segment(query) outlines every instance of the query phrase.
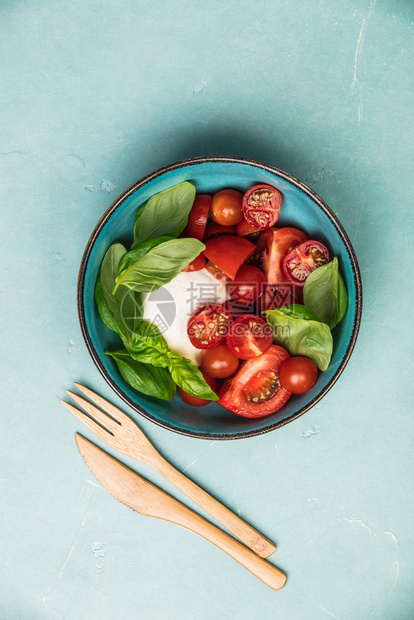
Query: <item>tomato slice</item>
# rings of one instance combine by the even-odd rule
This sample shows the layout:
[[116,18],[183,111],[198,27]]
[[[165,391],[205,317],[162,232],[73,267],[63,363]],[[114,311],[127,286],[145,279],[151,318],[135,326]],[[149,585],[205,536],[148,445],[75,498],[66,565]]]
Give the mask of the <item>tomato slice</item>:
[[256,250],[252,256],[249,262],[255,265],[262,270],[268,283],[264,293],[258,302],[258,307],[259,311],[268,310],[296,303],[302,303],[303,299],[303,289],[292,282],[287,280],[283,270],[283,260],[286,254],[291,250],[308,239],[307,235],[303,231],[289,227],[285,227],[279,229],[273,228],[265,230],[259,238]]
[[204,235],[203,240],[204,241],[208,240],[215,237],[223,235],[230,235],[234,236],[236,233],[236,226],[223,226],[214,222],[210,222],[212,223],[207,224]]
[[313,240],[309,240],[302,243],[288,253],[284,258],[282,264],[284,274],[286,279],[298,285],[303,287],[308,276],[317,268],[329,262],[329,251],[322,243]]
[[262,270],[266,277],[266,280],[271,284],[276,284],[287,281],[283,271],[282,263],[286,254],[291,250],[308,239],[308,236],[300,230],[290,227],[278,228],[280,229],[272,228],[263,232],[259,239],[256,250],[250,262]]
[[204,233],[206,227],[211,204],[212,198],[210,195],[199,194],[201,195],[196,195],[192,208],[189,214],[188,221],[185,231],[186,236],[195,238],[201,241],[203,239]]
[[254,418],[268,415],[277,411],[285,404],[292,394],[280,385],[279,376],[279,367],[284,360],[289,358],[289,354],[281,347],[276,345],[271,345],[267,351],[258,357],[244,362],[234,377],[228,379],[219,390],[219,399],[218,403],[230,411],[240,416]]
[[266,280],[264,274],[256,267],[252,265],[242,265],[236,275],[234,282],[228,282],[227,286],[227,290],[234,302],[239,305],[245,306],[249,306],[255,302],[261,295],[264,292]]
[[252,187],[243,195],[243,213],[247,222],[253,226],[262,229],[272,227],[276,223],[279,218],[280,208],[282,200],[282,194],[273,186],[265,184],[260,184]]
[[252,255],[256,248],[254,244],[244,238],[236,236],[219,236],[205,242],[206,248],[204,252],[205,257],[211,261],[220,269],[232,280],[234,280],[239,269],[244,262]]
[[228,330],[228,326],[232,318],[231,314],[225,307],[215,304],[209,304],[196,309],[188,320],[187,327],[187,334],[193,346],[199,349],[208,349],[216,346],[225,340]]
[[246,314],[239,317],[230,324],[226,339],[226,344],[229,350],[240,359],[247,360],[259,356],[272,345],[273,339],[273,334],[271,329],[265,320],[261,317],[251,314]]
[[244,237],[251,241],[255,242],[263,231],[263,229],[256,226],[253,226],[244,219],[237,225],[236,230],[238,236]]
[[206,260],[203,254],[201,253],[186,267],[181,271],[188,272],[190,272],[199,271],[205,267],[206,265]]
[[[179,387],[178,388],[178,392],[182,400],[189,405],[197,407],[204,406],[213,401],[206,399],[200,398],[186,392]],[[207,383],[216,394],[218,390],[217,380],[211,376],[202,371],[203,376]]]

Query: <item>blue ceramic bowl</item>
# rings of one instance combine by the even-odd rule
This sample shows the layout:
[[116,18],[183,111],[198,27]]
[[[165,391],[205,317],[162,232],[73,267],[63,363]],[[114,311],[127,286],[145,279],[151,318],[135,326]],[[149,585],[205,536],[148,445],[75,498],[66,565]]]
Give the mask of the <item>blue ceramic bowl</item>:
[[[81,327],[87,347],[98,369],[115,392],[137,413],[167,429],[189,436],[210,439],[232,439],[252,436],[273,430],[299,417],[311,408],[330,390],[345,368],[356,342],[360,324],[362,305],[362,292],[360,275],[356,257],[347,235],[333,212],[314,192],[292,176],[271,166],[245,159],[222,157],[200,157],[171,164],[144,177],[119,196],[99,221],[88,242],[81,264],[78,282],[78,309]],[[348,310],[342,322],[333,329],[334,349],[329,369],[320,374],[314,387],[304,395],[292,396],[282,409],[271,415],[254,419],[240,417],[213,403],[204,408],[194,408],[185,404],[177,394],[170,403],[151,398],[134,391],[121,377],[113,360],[104,354],[105,350],[118,347],[120,343],[118,336],[106,328],[100,319],[94,300],[94,289],[101,262],[109,246],[116,241],[122,241],[128,248],[131,243],[134,218],[137,207],[154,194],[185,180],[193,182],[198,193],[214,193],[223,188],[231,187],[244,192],[257,183],[268,183],[278,188],[283,193],[283,204],[278,226],[288,225],[302,229],[312,238],[322,241],[338,259],[349,297]]]

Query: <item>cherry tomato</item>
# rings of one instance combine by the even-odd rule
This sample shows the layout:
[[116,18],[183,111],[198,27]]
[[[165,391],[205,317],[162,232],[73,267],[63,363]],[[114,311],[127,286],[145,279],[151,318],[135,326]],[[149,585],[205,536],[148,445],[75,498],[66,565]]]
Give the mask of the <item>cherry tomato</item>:
[[317,368],[314,362],[310,359],[306,357],[290,357],[282,362],[279,369],[279,377],[281,385],[287,390],[294,394],[301,394],[307,392],[315,384],[318,374]]
[[235,376],[225,380],[219,391],[219,404],[238,415],[245,417],[255,418],[270,414],[281,408],[291,396],[290,392],[281,386],[279,379],[279,369],[282,362],[289,358],[289,354],[281,347],[276,345],[271,345],[263,354],[242,364]]
[[239,305],[249,306],[255,302],[265,290],[265,285],[266,279],[263,273],[256,267],[252,265],[243,265],[237,272],[234,282],[228,282],[227,289],[232,299]]
[[252,187],[243,195],[243,213],[246,220],[252,226],[262,229],[272,227],[277,221],[279,217],[280,208],[282,200],[282,195],[277,189],[270,185],[264,184],[260,184]]
[[206,266],[206,260],[203,254],[202,253],[194,259],[189,265],[182,270],[182,271],[187,272],[191,272],[198,271],[202,269]]
[[234,236],[236,233],[236,228],[233,226],[222,226],[214,222],[210,222],[212,223],[207,224],[204,235],[203,241],[219,236],[224,235],[230,235]]
[[[192,406],[198,407],[206,405],[210,403],[211,401],[207,399],[203,399],[187,393],[178,386],[178,392],[182,400],[186,403]],[[204,378],[213,391],[217,394],[218,388],[216,379],[203,372],[202,373]]]
[[247,360],[259,356],[272,345],[273,339],[272,330],[263,318],[252,314],[247,314],[239,317],[230,324],[226,338],[226,343],[230,351],[240,359]]
[[225,340],[228,329],[228,325],[232,319],[231,313],[224,307],[216,304],[209,304],[196,309],[188,320],[187,327],[187,334],[193,346],[199,349],[208,349],[216,346]]
[[307,240],[299,245],[295,248],[287,253],[282,262],[283,271],[286,278],[299,286],[304,286],[307,277],[317,268],[329,262],[329,253],[327,248],[320,242],[312,240]]
[[300,287],[290,282],[291,283],[279,283],[278,285],[270,284],[266,284],[262,295],[255,304],[255,312],[259,314],[263,312],[288,305],[297,304],[303,304],[303,287]]
[[186,236],[192,237],[201,240],[203,239],[204,233],[206,227],[212,199],[211,195],[196,195],[192,208],[189,214],[188,221],[185,231]]
[[256,241],[258,238],[261,232],[263,232],[263,228],[256,227],[251,225],[244,219],[236,226],[237,235],[246,238],[251,241]]
[[210,376],[216,378],[226,378],[234,374],[239,365],[239,359],[231,353],[224,342],[213,348],[203,350],[201,355],[200,362],[201,370]]
[[223,236],[216,237],[205,242],[206,248],[204,252],[205,257],[214,263],[220,269],[233,281],[237,273],[242,264],[248,259],[255,249],[255,245],[249,241],[243,238],[235,236]]
[[243,218],[243,213],[242,208],[243,194],[233,189],[224,189],[213,195],[212,201],[210,209],[210,213],[212,220],[218,224],[225,226],[236,226]]
[[255,265],[264,272],[267,281],[271,284],[278,284],[281,282],[286,282],[286,278],[283,271],[282,264],[285,255],[291,250],[308,239],[307,235],[298,229],[287,227],[277,229],[273,228],[264,231],[260,237],[255,251],[250,262]]

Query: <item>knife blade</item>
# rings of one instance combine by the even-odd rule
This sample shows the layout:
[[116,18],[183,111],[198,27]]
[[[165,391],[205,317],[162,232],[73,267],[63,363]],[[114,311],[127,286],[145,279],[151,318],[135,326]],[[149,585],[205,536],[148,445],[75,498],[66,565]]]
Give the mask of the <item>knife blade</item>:
[[210,541],[225,552],[270,587],[277,590],[283,587],[286,582],[286,576],[282,571],[222,530],[153,484],[76,432],[75,436],[78,448],[86,464],[103,487],[116,499],[133,510],[143,515],[163,519],[182,526]]

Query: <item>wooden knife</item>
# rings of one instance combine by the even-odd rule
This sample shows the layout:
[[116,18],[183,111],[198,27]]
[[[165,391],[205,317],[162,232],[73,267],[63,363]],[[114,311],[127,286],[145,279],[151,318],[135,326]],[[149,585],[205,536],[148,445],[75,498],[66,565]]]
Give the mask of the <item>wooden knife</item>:
[[76,440],[79,451],[92,473],[106,490],[119,501],[140,514],[166,520],[182,526],[200,535],[211,542],[224,551],[266,584],[277,591],[286,584],[286,575],[272,564],[256,554],[250,549],[153,484],[142,477],[135,472],[82,436],[76,433]]

